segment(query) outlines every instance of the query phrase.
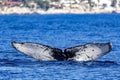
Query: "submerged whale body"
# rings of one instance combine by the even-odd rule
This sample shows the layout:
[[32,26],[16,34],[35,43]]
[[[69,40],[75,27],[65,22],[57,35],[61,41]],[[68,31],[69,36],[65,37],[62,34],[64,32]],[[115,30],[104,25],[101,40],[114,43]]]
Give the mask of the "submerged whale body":
[[82,45],[77,46],[68,48],[63,51],[60,49],[56,48],[46,45],[36,43],[28,42],[12,42],[12,46],[19,51],[34,58],[38,60],[45,61],[54,61],[61,60],[59,61],[65,60],[80,61],[89,61],[96,60],[96,59],[101,57],[111,51],[112,47],[111,43],[89,43]]

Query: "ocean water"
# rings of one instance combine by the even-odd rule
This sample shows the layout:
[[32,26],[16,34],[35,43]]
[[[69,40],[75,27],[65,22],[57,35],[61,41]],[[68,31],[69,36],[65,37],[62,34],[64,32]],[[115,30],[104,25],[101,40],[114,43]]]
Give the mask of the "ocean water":
[[[82,15],[76,14],[72,14],[46,15],[42,15],[35,14],[31,15],[0,15],[0,80],[120,80],[120,27],[120,14],[80,14]],[[91,42],[112,42],[113,46],[113,48],[111,52],[96,61],[92,62],[84,62],[62,61],[52,61],[50,62],[38,61],[17,51],[12,47],[11,43],[12,41],[23,42],[35,42],[45,44],[62,49],[63,50],[66,48]]]

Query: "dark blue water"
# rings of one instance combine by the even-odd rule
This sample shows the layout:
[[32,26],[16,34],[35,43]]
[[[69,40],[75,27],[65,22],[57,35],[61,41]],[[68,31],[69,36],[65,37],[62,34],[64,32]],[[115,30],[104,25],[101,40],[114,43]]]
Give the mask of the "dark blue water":
[[[0,15],[0,80],[119,80],[120,78],[120,14],[97,14],[75,15],[71,14],[65,15],[39,15],[35,14],[33,15]],[[60,48],[64,50],[65,48],[90,42],[112,42],[113,44],[113,50],[108,54],[94,62],[73,62],[69,61],[69,62],[65,61],[51,62],[40,62],[17,51],[11,46],[11,41],[26,42],[35,42],[49,45],[55,47]]]

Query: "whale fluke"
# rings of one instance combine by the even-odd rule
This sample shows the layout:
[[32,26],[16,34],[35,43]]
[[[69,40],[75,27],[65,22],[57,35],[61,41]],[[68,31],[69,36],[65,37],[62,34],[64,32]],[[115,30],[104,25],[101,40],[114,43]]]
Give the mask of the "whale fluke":
[[82,45],[80,45],[73,47],[68,48],[63,51],[62,50],[58,48],[54,48],[50,46],[37,43],[27,42],[14,42],[16,41],[12,42],[13,47],[17,49],[15,50],[17,50],[36,59],[38,60],[45,61],[50,61],[65,60],[81,61],[91,61],[96,60],[96,59],[101,57],[111,51],[112,47],[112,44],[110,43],[90,43]]
[[63,53],[62,55],[62,50],[57,48],[53,48],[50,46],[36,43],[26,42],[20,42],[22,43],[17,42],[13,41],[15,42],[12,42],[13,47],[17,50],[27,55],[31,56],[36,59],[38,60],[45,61],[51,61],[60,60],[64,60],[65,59]]
[[107,53],[111,51],[112,47],[112,44],[110,43],[88,43],[86,44],[77,46],[68,48],[64,50],[64,54],[65,54],[68,60],[83,61],[91,61],[95,60],[100,57],[101,57]]

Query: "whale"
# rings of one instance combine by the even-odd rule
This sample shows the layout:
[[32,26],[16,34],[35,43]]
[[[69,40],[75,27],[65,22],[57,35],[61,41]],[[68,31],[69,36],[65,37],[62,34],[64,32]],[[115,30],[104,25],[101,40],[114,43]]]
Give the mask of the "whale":
[[109,43],[97,43],[93,42],[85,44],[79,45],[72,47],[67,48],[63,50],[59,49],[60,48],[51,47],[51,46],[38,43],[30,42],[17,42],[13,41],[12,43],[11,41],[12,46],[18,51],[24,54],[32,57],[36,59],[36,60],[43,61],[93,61],[99,58],[100,58],[108,53],[112,50],[112,43],[108,42]]

